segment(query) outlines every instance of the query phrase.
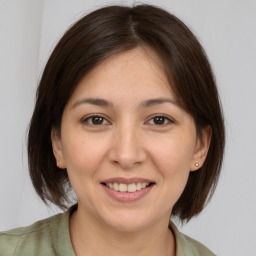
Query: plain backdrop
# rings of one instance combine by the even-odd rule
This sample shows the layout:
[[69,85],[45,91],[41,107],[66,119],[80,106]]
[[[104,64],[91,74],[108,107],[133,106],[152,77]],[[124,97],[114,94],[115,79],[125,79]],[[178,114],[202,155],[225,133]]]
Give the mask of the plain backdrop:
[[[158,5],[173,13],[183,20],[199,38],[207,53],[215,73],[226,119],[227,141],[225,160],[220,181],[213,199],[201,215],[191,221],[186,225],[180,228],[183,232],[202,242],[214,251],[217,255],[230,256],[256,256],[255,242],[256,218],[256,170],[255,166],[256,152],[256,85],[255,81],[256,71],[256,1],[242,0],[158,0],[142,2]],[[27,129],[33,108],[36,88],[43,68],[54,46],[65,30],[82,15],[106,4],[132,4],[134,1],[125,1],[51,0],[0,0],[0,132],[0,231],[20,226],[28,225],[35,221],[57,213],[58,209],[54,208],[50,209],[45,207],[37,197],[29,179],[27,164],[26,141]]]

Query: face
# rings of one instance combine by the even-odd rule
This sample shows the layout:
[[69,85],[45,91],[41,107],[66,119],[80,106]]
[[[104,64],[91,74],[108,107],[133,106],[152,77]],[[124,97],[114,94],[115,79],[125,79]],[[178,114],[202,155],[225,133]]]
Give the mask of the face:
[[78,198],[78,210],[93,222],[103,224],[114,229],[130,231],[138,230],[163,223],[167,226],[173,206],[180,196],[187,182],[189,173],[199,168],[196,164],[202,165],[209,147],[209,134],[203,132],[201,138],[197,137],[195,126],[193,118],[178,105],[161,67],[161,62],[152,51],[138,48],[110,57],[99,65],[80,82],[65,108],[63,115],[60,136],[54,129],[52,133],[52,141],[56,161],[61,161],[60,168],[67,168],[69,177],[72,187]]

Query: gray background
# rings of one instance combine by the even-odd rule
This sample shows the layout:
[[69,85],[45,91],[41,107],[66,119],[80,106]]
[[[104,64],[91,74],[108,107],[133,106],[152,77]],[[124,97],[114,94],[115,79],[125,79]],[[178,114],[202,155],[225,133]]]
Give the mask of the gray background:
[[[157,0],[144,2],[156,4],[175,14],[185,22],[199,38],[205,48],[213,67],[217,80],[226,118],[227,138],[226,155],[220,182],[216,192],[211,202],[201,215],[180,229],[208,246],[218,255],[231,256],[245,255],[249,256],[256,255],[255,243],[256,215],[256,170],[255,166],[256,150],[256,102],[255,98],[256,92],[255,78],[256,68],[256,1],[244,0],[194,0]],[[65,30],[83,14],[109,3],[121,3],[130,4],[134,1],[96,1],[74,0],[0,0],[0,122],[1,126],[0,141],[0,158],[1,162],[0,175],[0,230],[27,225],[39,219],[55,214],[59,210],[46,208],[37,197],[31,185],[27,169],[26,142],[26,133],[33,106],[36,87],[43,67],[52,49]]]

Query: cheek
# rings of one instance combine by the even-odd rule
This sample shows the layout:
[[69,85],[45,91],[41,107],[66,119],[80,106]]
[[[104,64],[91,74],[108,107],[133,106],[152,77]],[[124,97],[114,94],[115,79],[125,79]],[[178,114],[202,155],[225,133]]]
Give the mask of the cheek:
[[186,185],[190,171],[190,165],[192,160],[193,152],[193,143],[190,143],[190,141],[185,141],[181,138],[173,140],[166,140],[159,144],[155,143],[153,148],[151,146],[151,155],[155,165],[162,178],[163,187],[168,198],[171,194],[173,197],[173,201],[179,200],[178,199]]
[[189,172],[190,170],[190,165],[192,160],[193,154],[193,144],[189,141],[184,138],[179,138],[175,139],[169,139],[171,140],[166,139],[159,143],[154,143],[154,147],[151,147],[151,155],[154,160],[156,165],[159,166],[160,171],[161,170],[165,170],[165,173],[185,172]]
[[84,198],[92,203],[91,197],[84,191],[94,191],[95,185],[98,184],[97,176],[97,172],[100,168],[102,161],[103,161],[105,152],[104,151],[105,147],[96,143],[100,141],[98,141],[93,138],[81,136],[80,137],[78,133],[76,136],[73,136],[66,140],[63,149],[63,151],[70,183],[75,193],[80,200]]
[[104,152],[105,146],[103,145],[97,140],[93,137],[83,135],[79,133],[71,137],[63,143],[63,152],[68,172],[73,174],[78,173],[85,176],[90,175],[95,172],[100,165],[104,157],[105,151]]

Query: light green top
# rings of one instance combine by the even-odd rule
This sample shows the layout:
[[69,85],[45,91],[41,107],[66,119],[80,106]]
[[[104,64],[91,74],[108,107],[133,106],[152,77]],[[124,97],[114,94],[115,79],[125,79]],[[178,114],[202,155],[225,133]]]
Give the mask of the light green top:
[[[62,214],[58,214],[49,218],[37,222],[27,227],[18,228],[5,232],[0,232],[0,256],[52,256],[56,255],[61,256],[76,256],[71,243],[69,231],[69,218],[71,213],[77,208],[71,207],[69,210]],[[176,256],[196,256],[200,255],[205,256],[213,256],[213,253],[200,243],[185,235],[178,231],[178,230],[172,222],[170,226],[175,236],[176,242]]]

